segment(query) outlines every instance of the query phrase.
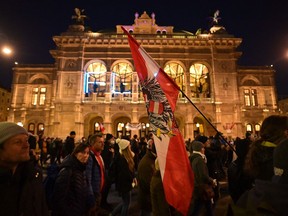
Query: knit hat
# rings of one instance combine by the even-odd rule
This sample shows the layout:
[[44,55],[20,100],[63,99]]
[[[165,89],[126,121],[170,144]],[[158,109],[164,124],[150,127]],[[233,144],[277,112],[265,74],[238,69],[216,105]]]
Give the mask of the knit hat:
[[201,151],[202,148],[204,148],[204,146],[202,142],[194,140],[192,143],[192,150],[195,151]]
[[28,136],[28,133],[24,128],[20,126],[15,123],[11,122],[0,122],[0,145],[1,145],[10,138],[16,135],[21,134],[27,134]]
[[112,134],[108,133],[106,135],[106,140],[109,140],[114,137]]
[[129,141],[124,139],[119,139],[119,137],[116,141],[116,142],[119,146],[120,150],[123,150],[127,148],[130,144],[130,142]]

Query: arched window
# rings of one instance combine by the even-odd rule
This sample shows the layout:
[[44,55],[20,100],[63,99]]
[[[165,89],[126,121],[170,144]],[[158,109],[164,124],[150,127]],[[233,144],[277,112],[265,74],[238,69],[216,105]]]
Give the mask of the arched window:
[[28,132],[32,133],[33,135],[35,132],[35,124],[34,123],[30,123],[28,126]]
[[259,125],[261,124],[255,124],[255,133],[259,138],[261,126]]
[[44,124],[43,123],[39,123],[37,127],[37,133],[40,137],[41,136],[44,134]]
[[175,62],[169,62],[169,63],[165,65],[164,70],[175,82],[180,88],[183,91],[185,91],[185,86],[184,84],[185,82],[184,77],[185,79],[184,73],[184,69],[179,63]]
[[95,122],[94,125],[94,133],[97,133],[102,132],[103,127],[102,123],[98,122]]
[[111,82],[111,88],[112,96],[115,97],[119,94],[124,94],[124,96],[126,96],[130,97],[132,92],[132,79],[133,69],[130,63],[128,62],[119,62],[112,67]]
[[93,93],[97,93],[97,96],[104,97],[104,93],[106,92],[106,79],[107,81],[106,75],[107,69],[105,65],[101,62],[94,62],[90,64],[89,64],[85,72],[84,79],[84,88],[85,96],[89,96],[89,94]]
[[190,87],[192,95],[192,97],[200,97],[200,95],[201,95],[206,98],[209,98],[210,96],[210,86],[209,69],[204,64],[198,63],[196,63],[191,66],[189,71],[190,73]]
[[252,125],[251,124],[247,124],[246,127],[246,132],[252,132]]
[[121,137],[125,136],[129,136],[131,135],[131,131],[130,130],[128,126],[127,128],[127,123],[121,122],[120,121],[117,125],[117,137],[121,138]]
[[149,135],[149,134],[152,130],[151,126],[150,128],[150,123],[146,122],[148,123],[143,123],[142,121],[141,126],[140,133],[140,137],[145,137]]

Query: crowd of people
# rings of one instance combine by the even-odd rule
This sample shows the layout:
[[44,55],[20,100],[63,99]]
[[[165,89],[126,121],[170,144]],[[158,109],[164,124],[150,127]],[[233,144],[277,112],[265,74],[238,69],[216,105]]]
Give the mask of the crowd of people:
[[[111,134],[96,133],[86,138],[82,137],[79,141],[76,141],[76,132],[72,130],[65,140],[41,137],[38,139],[23,128],[12,122],[0,122],[0,215],[47,216],[64,216],[129,215],[129,209],[131,202],[131,194],[133,190],[137,190],[137,203],[140,216],[182,215],[167,203],[163,186],[157,157],[157,153],[152,135],[139,138],[136,134],[132,137],[124,136],[117,138]],[[288,184],[288,116],[272,115],[263,120],[258,138],[247,132],[244,138],[236,138],[233,143],[229,143],[222,135],[217,133],[213,138],[199,135],[185,143],[187,152],[194,175],[194,189],[188,215],[215,215],[215,207],[220,196],[219,181],[228,179],[228,190],[232,201],[227,206],[226,215],[285,215],[288,210],[288,199],[286,191]],[[51,190],[51,198],[47,198],[47,192],[43,184],[43,170],[47,169],[53,165],[57,165],[57,177]],[[111,205],[108,198],[113,185],[120,195],[121,201],[116,205]],[[51,199],[51,203],[47,201]]]

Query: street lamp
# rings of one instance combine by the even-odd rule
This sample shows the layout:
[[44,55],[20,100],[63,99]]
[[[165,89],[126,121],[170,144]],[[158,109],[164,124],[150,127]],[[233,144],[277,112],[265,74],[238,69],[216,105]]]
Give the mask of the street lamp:
[[8,56],[12,54],[12,49],[11,48],[7,46],[3,46],[1,51],[2,51],[3,54]]
[[9,45],[9,40],[7,36],[5,34],[1,33],[0,34],[0,41],[1,51],[1,55],[6,56],[11,56],[13,54],[13,50],[10,44]]

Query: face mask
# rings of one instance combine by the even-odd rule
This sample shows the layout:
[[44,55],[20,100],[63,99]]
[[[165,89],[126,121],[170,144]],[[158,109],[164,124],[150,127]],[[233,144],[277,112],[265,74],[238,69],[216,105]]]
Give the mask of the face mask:
[[115,144],[115,140],[111,140],[110,143],[110,144],[114,145]]

